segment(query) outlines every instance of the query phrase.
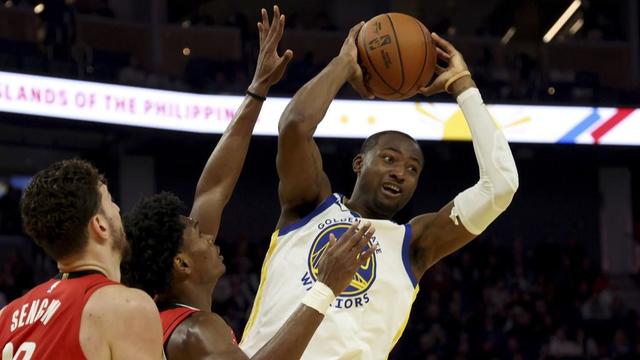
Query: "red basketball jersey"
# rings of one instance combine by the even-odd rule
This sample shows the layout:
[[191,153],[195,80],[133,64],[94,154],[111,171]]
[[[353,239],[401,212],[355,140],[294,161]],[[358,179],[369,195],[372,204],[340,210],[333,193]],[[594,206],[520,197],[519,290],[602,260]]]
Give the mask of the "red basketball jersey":
[[161,311],[160,314],[163,331],[163,346],[166,348],[167,343],[171,335],[175,329],[180,324],[191,315],[199,310],[194,308],[181,306],[171,308]]
[[[174,330],[185,320],[194,313],[200,311],[199,309],[179,304],[174,304],[170,307],[166,308],[161,304],[160,308],[163,309],[160,314],[163,330],[163,347],[166,349],[169,340]],[[230,339],[233,344],[237,345],[237,340],[232,329],[230,329]]]
[[93,293],[104,286],[118,284],[109,280],[104,275],[91,272],[87,274],[65,279],[52,279],[35,287],[26,294],[7,305],[0,313],[0,348],[2,348],[2,359],[12,359],[27,360],[31,359],[64,360],[86,360],[80,345],[79,336],[82,313],[85,305]]

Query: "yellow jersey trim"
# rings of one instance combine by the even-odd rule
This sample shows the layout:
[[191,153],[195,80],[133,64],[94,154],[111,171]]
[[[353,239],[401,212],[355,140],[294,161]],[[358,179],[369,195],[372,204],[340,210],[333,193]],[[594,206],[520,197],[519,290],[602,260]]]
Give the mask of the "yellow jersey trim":
[[266,282],[267,273],[269,268],[271,258],[277,246],[277,242],[279,234],[279,230],[276,230],[272,235],[270,245],[264,261],[261,272],[260,284],[249,319],[244,329],[242,339],[240,345],[243,342],[252,328],[255,320],[260,312],[260,308],[262,300],[263,292]]
[[411,312],[412,307],[415,300],[419,291],[419,285],[417,285],[413,293],[410,309],[406,316],[406,317],[402,325],[398,330],[398,331],[394,337],[392,344],[387,354],[387,358],[388,358],[388,354],[390,354],[393,349],[404,331],[408,322]]

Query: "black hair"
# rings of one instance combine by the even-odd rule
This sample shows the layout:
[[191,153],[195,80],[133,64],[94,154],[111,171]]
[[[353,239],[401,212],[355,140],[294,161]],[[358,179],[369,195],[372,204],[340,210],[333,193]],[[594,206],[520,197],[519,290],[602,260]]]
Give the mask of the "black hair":
[[171,193],[164,192],[144,198],[125,216],[124,226],[131,250],[131,255],[128,261],[122,263],[123,283],[129,286],[140,288],[152,296],[165,293],[169,288],[172,277],[173,259],[183,245],[183,234],[186,224],[181,215],[186,207],[178,197]]
[[388,135],[399,135],[404,137],[408,139],[414,143],[419,146],[419,145],[415,139],[409,135],[403,132],[392,130],[387,130],[389,131],[384,131],[376,133],[368,137],[363,143],[360,150],[360,154],[364,154],[373,149],[381,137]]
[[101,204],[101,197],[99,186],[107,182],[93,165],[86,161],[77,159],[58,161],[35,174],[27,187],[20,204],[20,209],[24,228],[27,234],[50,256],[57,260],[84,250],[88,240],[87,226],[91,218],[99,212]]

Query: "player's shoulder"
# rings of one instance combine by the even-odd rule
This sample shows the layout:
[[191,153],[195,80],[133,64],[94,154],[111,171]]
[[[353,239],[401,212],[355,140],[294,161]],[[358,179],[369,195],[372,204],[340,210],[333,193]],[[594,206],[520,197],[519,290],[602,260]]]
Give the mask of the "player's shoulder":
[[157,307],[149,295],[138,289],[127,287],[121,284],[111,284],[102,287],[93,293],[85,306],[84,313],[90,313],[94,315],[105,315],[111,317],[128,319],[143,318],[151,314],[158,313]]
[[417,238],[421,237],[424,232],[429,228],[435,219],[438,213],[424,213],[426,214],[421,214],[408,221],[411,226],[411,237],[412,242]]
[[229,327],[225,320],[222,317],[215,313],[202,311],[198,311],[189,316],[183,323],[184,327],[188,329],[185,340],[198,342],[204,339],[210,339],[212,335],[223,333],[228,333]]
[[425,228],[428,228],[433,221],[436,217],[438,213],[432,212],[434,213],[425,213],[417,216],[411,219],[409,222],[414,231],[415,234],[416,230],[421,230]]
[[[80,340],[84,351],[98,351],[94,349],[107,345],[114,358],[133,358],[129,355],[139,351],[138,359],[147,358],[149,354],[155,354],[157,349],[157,358],[160,358],[162,342],[162,332],[160,316],[156,306],[151,297],[142,291],[119,284],[110,284],[100,288],[94,292],[86,303],[82,313],[80,333]],[[105,352],[104,348],[97,352],[99,353]]]
[[200,311],[193,314],[182,322],[171,335],[171,338],[167,346],[169,358],[174,354],[188,354],[192,358],[223,359],[239,358],[242,353],[234,341],[231,328],[228,325],[219,315],[210,312]]
[[170,357],[175,354],[188,354],[192,357],[203,358],[210,358],[212,354],[225,354],[233,350],[231,341],[225,341],[222,339],[230,339],[230,329],[224,320],[218,314],[203,311],[199,311],[192,314],[181,323],[173,332],[167,345],[168,355]]

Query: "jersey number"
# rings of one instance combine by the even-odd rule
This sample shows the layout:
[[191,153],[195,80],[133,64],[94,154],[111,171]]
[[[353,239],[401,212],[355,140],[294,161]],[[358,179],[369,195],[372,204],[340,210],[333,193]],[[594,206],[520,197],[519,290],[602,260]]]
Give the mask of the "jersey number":
[[36,347],[36,344],[33,342],[23,342],[14,354],[14,348],[13,344],[9,341],[4,347],[2,351],[2,360],[30,360],[32,357]]

